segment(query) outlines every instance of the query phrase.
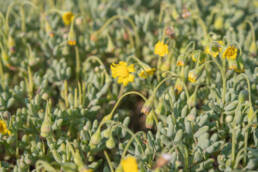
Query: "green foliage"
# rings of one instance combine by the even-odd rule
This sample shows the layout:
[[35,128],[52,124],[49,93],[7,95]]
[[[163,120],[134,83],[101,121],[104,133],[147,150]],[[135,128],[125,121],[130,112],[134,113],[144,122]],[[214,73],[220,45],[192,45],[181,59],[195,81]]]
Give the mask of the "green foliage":
[[[0,69],[0,120],[5,121],[11,134],[2,134],[0,126],[0,171],[13,171],[17,172],[30,171],[70,172],[75,171],[123,171],[121,162],[128,154],[136,158],[139,171],[211,171],[258,170],[258,138],[257,109],[258,87],[257,34],[258,26],[257,11],[258,3],[254,0],[211,1],[183,0],[168,1],[148,0],[127,1],[115,0],[58,0],[54,1],[50,0],[14,0],[2,1],[0,13],[0,48],[1,52]],[[111,64],[123,61],[129,65],[134,63],[133,81],[125,86],[118,84],[110,68]],[[154,54],[155,44],[162,40],[168,47],[168,53],[163,57]],[[237,49],[237,59],[223,58],[223,53],[231,46]],[[63,13],[71,11],[75,17],[67,27],[62,20]],[[140,72],[145,72],[146,77],[141,77]],[[119,75],[124,75],[120,67]]]

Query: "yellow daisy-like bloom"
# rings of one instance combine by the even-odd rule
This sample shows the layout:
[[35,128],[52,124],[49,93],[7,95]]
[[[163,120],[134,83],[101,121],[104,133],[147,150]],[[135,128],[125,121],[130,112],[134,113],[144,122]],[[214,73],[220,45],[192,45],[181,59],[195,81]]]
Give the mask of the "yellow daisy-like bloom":
[[72,21],[74,17],[74,14],[71,12],[65,12],[62,17],[63,21],[65,25],[70,25],[70,24]]
[[237,48],[234,47],[234,46],[231,46],[227,47],[227,48],[223,53],[223,58],[227,58],[229,60],[235,60],[237,56]]
[[10,135],[11,133],[7,128],[7,127],[6,123],[2,120],[0,120],[0,133],[2,134],[6,134]]
[[123,171],[126,172],[138,172],[138,167],[137,162],[135,158],[131,156],[127,157],[127,158],[122,160],[121,164],[122,164]]
[[149,76],[152,76],[154,73],[156,69],[154,68],[150,68],[143,70],[138,74],[139,76],[140,77],[144,79],[145,79]]
[[134,80],[134,75],[130,74],[131,72],[135,72],[135,69],[133,64],[129,65],[125,62],[124,61],[120,61],[119,64],[114,64],[114,62],[111,66],[112,76],[114,78],[118,78],[118,82],[119,84],[123,84],[124,86],[128,85],[129,82],[133,82]]
[[188,80],[193,83],[196,82],[197,76],[195,72],[194,71],[190,71],[188,74]]
[[216,43],[210,46],[207,46],[205,49],[205,53],[210,55],[215,58],[217,57],[222,50],[222,46],[224,45],[223,41],[217,41]]
[[159,41],[159,42],[155,44],[154,52],[157,56],[158,55],[162,57],[168,54],[168,46],[169,45],[165,44],[164,43]]

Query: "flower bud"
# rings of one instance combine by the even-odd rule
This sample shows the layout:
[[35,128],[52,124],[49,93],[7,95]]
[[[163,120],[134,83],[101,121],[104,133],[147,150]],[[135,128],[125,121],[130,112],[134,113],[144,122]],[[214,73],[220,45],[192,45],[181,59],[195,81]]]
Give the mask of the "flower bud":
[[184,61],[182,56],[180,56],[177,61],[176,66],[180,66],[181,67],[185,65]]
[[9,35],[8,38],[8,47],[11,53],[14,53],[15,51],[15,42],[11,35]]
[[68,44],[72,46],[76,45],[76,36],[73,28],[73,24],[72,22],[71,28],[69,32],[68,39]]
[[215,29],[219,30],[223,29],[224,21],[224,20],[223,16],[217,16],[215,20],[215,21],[214,25]]
[[113,52],[115,48],[115,46],[110,36],[108,34],[107,38],[108,36],[108,41],[106,51],[109,52]]
[[175,89],[178,95],[179,94],[181,93],[183,89],[183,85],[181,80],[179,79],[177,79],[175,85]]
[[249,123],[253,122],[254,118],[255,118],[255,114],[252,106],[250,104],[247,116],[248,117],[248,121]]
[[115,142],[112,136],[106,141],[106,146],[107,148],[112,149],[115,147]]
[[100,143],[101,139],[101,135],[100,130],[97,130],[96,133],[93,134],[90,141],[91,144],[96,145]]
[[188,74],[188,79],[191,83],[195,83],[197,79],[197,74],[196,70],[191,70]]
[[154,100],[154,96],[151,96],[144,104],[141,110],[141,114],[142,113],[146,115],[149,114],[150,110],[151,111],[153,104]]
[[147,116],[145,122],[145,127],[149,129],[151,129],[153,127],[154,121],[154,117],[155,113],[154,115],[155,112],[152,110]]
[[256,55],[257,53],[257,49],[255,40],[254,42],[253,40],[249,49],[249,51],[251,55]]
[[232,115],[230,115],[226,116],[226,119],[225,119],[227,123],[228,123],[232,122],[233,118]]
[[196,92],[194,92],[189,98],[187,101],[188,106],[192,107],[196,106]]
[[112,134],[112,129],[110,128],[105,129],[102,133],[102,136],[105,138],[109,138]]
[[105,116],[103,117],[105,118],[103,118],[101,123],[104,123],[111,120],[112,118],[112,114],[111,113]]
[[47,102],[45,115],[44,120],[41,126],[41,131],[40,135],[45,138],[46,137],[48,137],[51,131],[51,120],[49,115],[50,111],[51,102]]

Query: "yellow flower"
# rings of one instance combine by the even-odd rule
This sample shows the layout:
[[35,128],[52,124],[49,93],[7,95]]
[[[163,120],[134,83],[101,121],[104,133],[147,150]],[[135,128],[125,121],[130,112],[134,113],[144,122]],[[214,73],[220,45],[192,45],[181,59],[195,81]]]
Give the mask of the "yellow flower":
[[65,25],[70,25],[70,24],[72,21],[74,17],[74,14],[71,12],[65,12],[62,17],[63,21]]
[[192,61],[196,62],[198,57],[195,56],[197,55],[193,53],[191,57],[192,57]]
[[223,53],[223,58],[227,58],[229,60],[235,60],[237,56],[237,48],[234,47],[234,46],[231,46],[227,47],[227,48]]
[[127,157],[127,158],[122,160],[121,164],[122,164],[123,171],[126,172],[138,172],[138,167],[137,162],[135,158],[131,156]]
[[211,45],[206,47],[205,49],[205,53],[210,55],[215,58],[217,57],[222,50],[222,46],[224,45],[223,41],[217,41],[217,42]]
[[188,75],[188,80],[193,83],[196,82],[197,76],[196,72],[193,70],[189,72]]
[[144,79],[145,79],[149,76],[152,76],[154,73],[156,69],[154,68],[150,68],[143,70],[138,74],[139,76],[140,77]]
[[175,84],[175,88],[178,94],[182,92],[183,88],[183,84],[180,82],[183,82],[179,79],[177,79]]
[[134,80],[134,75],[130,74],[131,72],[135,72],[134,65],[132,64],[128,66],[128,64],[126,62],[122,61],[120,61],[119,64],[114,64],[114,62],[111,66],[112,76],[114,78],[118,78],[118,83],[121,84],[121,82],[124,86],[128,85],[129,82],[133,82]]
[[183,60],[178,60],[176,64],[176,66],[184,66],[185,65]]
[[159,41],[159,42],[155,44],[154,52],[157,56],[158,55],[162,57],[168,54],[168,46],[169,45],[165,44],[164,43]]
[[93,172],[93,170],[92,169],[83,168],[83,169],[79,171],[81,172]]
[[7,128],[6,123],[2,120],[0,120],[0,133],[2,134],[6,134],[10,135],[11,133]]

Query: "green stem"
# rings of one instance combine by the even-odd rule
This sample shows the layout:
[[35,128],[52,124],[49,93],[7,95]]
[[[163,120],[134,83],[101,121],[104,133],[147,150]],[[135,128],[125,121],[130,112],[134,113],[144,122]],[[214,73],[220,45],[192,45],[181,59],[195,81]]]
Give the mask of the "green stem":
[[162,59],[161,61],[162,57],[159,56],[159,57],[157,65],[157,78],[159,82],[160,78],[160,73],[161,67],[161,63]]
[[132,59],[136,61],[142,68],[144,68],[145,69],[150,67],[144,63],[138,58],[135,56],[133,55],[128,57],[128,61],[130,61]]
[[106,158],[111,171],[112,172],[114,172],[114,170],[110,159],[107,152],[104,150],[104,154]]
[[235,161],[235,157],[236,143],[236,130],[235,129],[236,125],[236,121],[234,119],[233,123],[232,132],[232,150],[231,154],[232,160],[232,168],[234,165]]
[[[119,97],[119,98],[112,110],[111,113],[107,114],[110,115],[110,119],[112,119],[112,117],[115,111],[122,100],[123,98],[129,95],[130,95],[134,94],[139,96],[145,101],[148,99],[142,94],[136,91],[132,91],[128,92]],[[100,130],[103,124],[107,122],[105,121],[103,122],[102,120],[99,126],[98,125],[98,130]],[[103,120],[105,118],[104,116]]]
[[138,34],[137,27],[133,21],[128,17],[124,16],[116,15],[108,19],[104,25],[97,31],[93,34],[97,35],[101,35],[99,34],[103,33],[104,29],[110,24],[114,21],[118,19],[124,19],[128,21],[131,25],[132,26],[135,33],[136,46],[139,46],[140,42],[140,38]]
[[76,78],[78,82],[80,78],[81,64],[80,63],[79,50],[77,46],[75,47],[76,61]]
[[104,64],[103,63],[100,59],[99,57],[95,56],[91,56],[87,58],[85,62],[86,64],[90,62],[88,61],[94,61],[95,60],[96,61],[102,66],[106,77],[110,77],[109,76]]
[[216,65],[219,69],[221,74],[222,80],[222,101],[223,105],[225,102],[226,88],[226,78],[225,71],[221,65],[219,64],[215,58],[213,58],[213,61],[208,61],[204,64],[209,63],[211,63],[212,62],[216,64]]
[[135,137],[131,137],[131,138],[128,142],[125,148],[124,149],[123,153],[122,154],[121,159],[124,159],[125,156],[127,151],[128,150],[130,145],[131,145],[132,141],[134,140],[137,134],[143,133],[145,132],[138,132],[134,135]]
[[248,92],[249,102],[252,107],[251,94],[251,89],[250,82],[247,75],[243,73],[242,72],[239,76],[240,78],[240,76],[244,77],[245,81],[246,80],[248,87]]
[[112,127],[117,127],[118,126],[123,129],[127,131],[131,136],[132,137],[135,139],[136,143],[140,146],[142,154],[143,152],[144,154],[144,150],[141,144],[141,143],[136,136],[137,133],[135,134],[128,128],[121,123],[119,122],[109,121],[104,122],[107,124],[109,123],[115,125]]

